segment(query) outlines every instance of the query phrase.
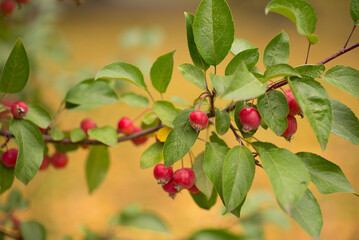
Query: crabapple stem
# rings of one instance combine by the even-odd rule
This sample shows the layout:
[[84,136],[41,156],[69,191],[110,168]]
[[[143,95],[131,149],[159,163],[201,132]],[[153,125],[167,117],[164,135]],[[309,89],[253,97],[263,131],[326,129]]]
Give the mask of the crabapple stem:
[[355,23],[350,34],[343,48],[346,48],[348,44],[355,29],[357,25]]
[[305,63],[306,65],[308,62],[308,61],[310,50],[312,44],[308,41],[309,42],[307,52]]
[[153,103],[155,103],[155,99],[154,98],[148,89],[146,89],[146,91],[150,97]]

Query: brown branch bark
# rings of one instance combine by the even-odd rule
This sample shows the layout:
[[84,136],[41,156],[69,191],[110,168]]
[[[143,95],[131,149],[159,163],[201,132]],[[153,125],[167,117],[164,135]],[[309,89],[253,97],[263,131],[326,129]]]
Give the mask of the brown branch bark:
[[[59,141],[54,140],[51,136],[47,135],[43,135],[43,138],[45,142],[65,145],[102,145],[103,143],[99,141],[91,139],[86,139],[82,141],[76,142],[77,143],[72,142],[70,138],[65,138]],[[161,128],[165,126],[163,125],[158,125],[158,126],[144,130],[143,131],[132,134],[119,137],[118,138],[118,142],[128,141],[129,140],[144,136],[151,133],[155,132]],[[0,131],[0,135],[4,136],[5,132],[8,138],[12,138],[15,136],[8,130],[4,131],[2,128]]]

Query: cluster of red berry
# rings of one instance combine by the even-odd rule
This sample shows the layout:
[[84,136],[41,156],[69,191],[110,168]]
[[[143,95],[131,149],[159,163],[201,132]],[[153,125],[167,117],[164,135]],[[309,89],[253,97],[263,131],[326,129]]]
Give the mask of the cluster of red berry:
[[[288,103],[289,109],[289,113],[287,117],[288,125],[286,129],[282,135],[286,140],[290,141],[293,135],[297,130],[297,122],[295,117],[294,116],[300,114],[298,115],[302,115],[302,113],[301,109],[297,103],[290,89],[285,90],[285,95]],[[239,119],[242,125],[242,130],[245,132],[249,132],[257,129],[260,125],[261,121],[261,117],[257,109],[256,109],[252,107],[245,107],[240,111],[239,115]]]
[[168,193],[170,197],[174,198],[176,194],[182,190],[182,189],[186,189],[193,194],[196,194],[200,192],[195,185],[195,175],[192,169],[188,168],[182,168],[177,170],[173,173],[172,167],[166,167],[162,164],[157,164],[154,168],[153,172],[154,176],[158,181],[158,183],[162,185],[163,190]]
[[15,9],[15,2],[21,6],[22,4],[26,4],[30,2],[30,0],[13,0],[15,1],[9,0],[3,0],[0,4],[0,10],[3,16],[10,16],[13,12]]

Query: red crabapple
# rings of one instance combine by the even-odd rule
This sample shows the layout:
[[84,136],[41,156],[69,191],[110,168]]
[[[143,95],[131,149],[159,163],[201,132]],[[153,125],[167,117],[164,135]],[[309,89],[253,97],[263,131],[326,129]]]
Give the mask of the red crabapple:
[[242,128],[244,132],[249,132],[253,130],[256,130],[259,126],[261,121],[261,117],[259,113],[255,108],[251,107],[246,107],[242,109],[239,114],[239,119],[243,127]]
[[[130,140],[136,145],[140,145],[146,142],[149,139],[145,136],[143,136]],[[141,127],[135,127],[133,133],[141,132],[142,131]]]
[[39,169],[39,170],[43,170],[47,169],[51,161],[51,158],[49,156],[45,156],[43,159],[42,163]]
[[5,0],[0,3],[0,9],[2,13],[4,16],[8,16],[12,14],[15,8],[15,3],[11,1],[7,0]]
[[89,129],[95,129],[96,127],[96,123],[94,122],[95,121],[89,118],[87,118],[83,120],[82,121],[80,125],[82,129],[86,134],[87,135],[89,134],[87,133]]
[[173,182],[173,180],[170,180],[167,184],[163,185],[162,186],[163,190],[168,193],[170,194],[168,195],[172,198],[174,198],[177,193],[177,191]]
[[289,88],[285,91],[285,95],[288,103],[289,109],[289,115],[293,116],[298,115],[296,114],[302,115],[302,111],[298,104],[297,103],[294,97],[293,93],[292,93],[290,88]]
[[168,183],[172,178],[173,172],[172,167],[167,167],[167,168],[162,164],[157,164],[154,168],[153,172],[154,176],[158,181],[158,183],[163,185],[164,184]]
[[13,117],[18,118],[22,118],[27,114],[28,110],[28,106],[25,102],[19,101],[17,101],[11,105],[11,112],[13,116]]
[[118,130],[122,133],[126,134],[130,134],[134,132],[135,127],[131,119],[127,117],[124,117],[120,119],[118,123]]
[[1,156],[2,163],[7,167],[14,167],[16,164],[18,154],[18,150],[14,148],[13,148],[4,152]]
[[288,141],[290,141],[292,137],[292,136],[297,130],[297,123],[296,118],[290,115],[288,115],[287,118],[288,124],[287,128],[281,136],[282,136]]
[[173,173],[173,178],[172,178],[176,188],[178,192],[179,191],[182,189],[188,189],[192,188],[195,182],[195,176],[193,170],[189,168],[183,168],[175,171],[174,175]]
[[66,154],[59,152],[55,153],[51,158],[51,161],[54,167],[57,168],[63,168],[67,165],[68,159],[66,155]]
[[197,131],[200,131],[206,128],[208,124],[208,118],[207,113],[206,115],[203,111],[197,110],[199,111],[193,111],[189,116],[189,120],[192,127],[193,128]]

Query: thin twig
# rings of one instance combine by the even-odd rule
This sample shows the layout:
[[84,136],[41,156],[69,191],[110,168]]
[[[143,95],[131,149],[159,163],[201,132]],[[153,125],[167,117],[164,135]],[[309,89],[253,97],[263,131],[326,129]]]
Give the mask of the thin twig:
[[309,42],[307,52],[305,63],[306,64],[307,64],[309,56],[310,50],[312,44],[308,41]]
[[148,89],[146,89],[146,91],[150,97],[153,103],[155,103],[155,99],[154,98]]
[[340,50],[331,56],[317,63],[316,65],[324,64],[327,63],[332,60],[347,52],[348,52],[358,47],[359,47],[359,42],[346,48],[344,48]]
[[[87,139],[77,142],[76,143],[72,142],[70,138],[65,138],[59,141],[53,139],[51,136],[47,135],[43,135],[43,138],[45,142],[58,144],[65,145],[100,145],[104,144],[96,140],[91,139]],[[124,136],[118,137],[118,143],[138,138],[149,134],[155,132],[160,129],[164,127],[165,126],[161,124],[151,128],[147,129],[139,132]],[[0,131],[0,135],[4,135],[5,134],[10,138],[14,137],[14,136],[10,131],[1,129]]]
[[346,48],[349,42],[349,40],[350,40],[353,33],[357,25],[355,23],[350,34],[343,48],[343,49]]

